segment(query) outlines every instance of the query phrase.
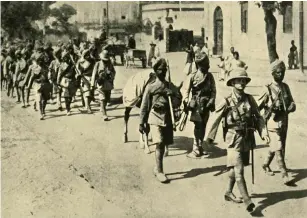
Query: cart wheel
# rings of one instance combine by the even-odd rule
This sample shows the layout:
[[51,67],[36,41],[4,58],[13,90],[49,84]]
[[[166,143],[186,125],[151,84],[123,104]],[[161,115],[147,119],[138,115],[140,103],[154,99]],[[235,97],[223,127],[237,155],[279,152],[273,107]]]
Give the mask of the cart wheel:
[[142,67],[145,68],[146,68],[146,59],[142,59]]

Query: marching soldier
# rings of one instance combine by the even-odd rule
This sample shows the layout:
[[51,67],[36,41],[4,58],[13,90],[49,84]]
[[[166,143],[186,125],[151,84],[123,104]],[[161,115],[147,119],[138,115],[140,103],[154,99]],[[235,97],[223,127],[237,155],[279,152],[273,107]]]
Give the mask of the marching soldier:
[[59,68],[59,74],[57,79],[57,83],[62,87],[63,96],[65,100],[65,105],[67,114],[65,115],[70,116],[71,114],[71,108],[72,98],[74,97],[77,90],[76,73],[75,68],[74,70],[74,65],[72,62],[70,54],[70,47],[69,45],[67,49],[63,51],[61,59],[62,60],[61,64]]
[[94,90],[91,89],[90,81],[91,81],[93,70],[95,64],[95,60],[90,56],[90,52],[88,49],[83,51],[82,56],[77,63],[77,68],[81,73],[83,77],[83,81],[81,85],[82,100],[83,100],[85,108],[87,111],[87,113],[91,114],[92,112],[90,105],[90,104],[94,97]]
[[150,129],[152,136],[153,143],[156,144],[156,150],[155,154],[156,158],[156,166],[154,169],[154,173],[157,178],[160,182],[164,183],[168,182],[168,179],[164,173],[163,164],[163,158],[165,150],[165,147],[173,143],[173,129],[171,115],[170,109],[171,111],[172,109],[168,100],[168,96],[171,96],[172,102],[173,107],[178,107],[181,103],[182,97],[179,91],[173,84],[168,82],[165,80],[167,69],[167,63],[164,58],[160,58],[154,63],[153,68],[156,75],[156,80],[152,83],[147,86],[144,92],[142,100],[139,131],[143,134],[149,131],[146,124],[150,124]]
[[[185,82],[184,93],[184,103],[191,112],[190,122],[191,120],[194,124],[194,137],[193,148],[192,152],[186,156],[192,158],[197,158],[203,155],[207,155],[207,152],[204,152],[202,146],[205,135],[206,127],[209,117],[211,111],[212,113],[215,109],[216,87],[215,82],[213,75],[209,72],[210,64],[208,56],[204,53],[196,54],[195,62],[197,66],[197,71],[189,76]],[[189,102],[190,91],[191,93],[191,99]]]
[[254,131],[256,128],[262,139],[269,143],[269,138],[265,123],[259,112],[257,104],[252,96],[244,92],[245,87],[251,80],[244,68],[238,68],[233,70],[226,84],[233,87],[231,95],[225,98],[216,110],[215,118],[207,138],[206,143],[209,143],[215,139],[220,122],[222,121],[223,125],[223,132],[224,140],[227,146],[227,166],[229,170],[229,181],[228,188],[224,196],[226,201],[232,201],[236,203],[242,203],[242,200],[233,194],[233,189],[236,182],[240,193],[246,206],[247,211],[252,212],[255,206],[248,194],[246,183],[244,176],[244,166],[249,165],[250,151],[255,145]]
[[100,55],[101,60],[97,62],[96,63],[94,67],[92,75],[91,82],[92,89],[94,89],[96,83],[97,85],[97,90],[99,91],[100,107],[100,111],[102,112],[104,121],[108,121],[109,120],[106,112],[106,108],[107,104],[110,100],[111,92],[114,88],[114,81],[116,73],[115,69],[111,61],[107,50],[103,50]]
[[46,59],[44,55],[42,54],[36,54],[36,56],[30,69],[31,71],[31,76],[30,81],[28,85],[28,89],[31,89],[32,84],[34,85],[34,89],[36,96],[36,102],[34,106],[35,111],[36,109],[36,104],[37,106],[38,104],[41,117],[40,115],[40,120],[43,120],[45,116],[45,110],[47,103],[47,102],[50,98],[51,85],[50,84],[48,78],[48,68],[46,64]]
[[17,91],[18,102],[20,102],[20,96],[22,99],[23,104],[22,108],[26,108],[25,97],[25,88],[24,83],[25,85],[26,81],[24,81],[28,69],[26,60],[23,58],[20,50],[17,50],[15,54],[17,59],[16,67],[15,68],[15,75],[16,79],[15,80],[15,84]]
[[61,111],[62,106],[61,105],[61,91],[62,91],[59,85],[58,83],[57,85],[57,80],[60,64],[61,66],[60,58],[61,60],[61,49],[56,48],[53,52],[53,56],[54,60],[53,59],[49,66],[49,71],[48,78],[52,86],[51,93],[51,100],[53,103],[53,94],[56,94],[57,101],[58,107]]
[[4,72],[4,65],[7,55],[7,51],[4,49],[2,49],[1,52],[1,70],[0,68],[1,72],[1,92],[4,89],[6,89],[7,84]]
[[5,58],[3,66],[4,76],[6,78],[7,88],[7,96],[9,96],[13,97],[14,87],[13,83],[14,67],[14,50],[12,46],[8,48],[8,50],[6,58]]
[[288,185],[292,182],[288,175],[286,166],[285,161],[285,153],[286,141],[288,125],[288,114],[296,111],[296,105],[293,99],[289,86],[285,83],[282,82],[284,78],[285,74],[286,67],[283,61],[277,60],[271,64],[271,70],[274,81],[268,85],[267,85],[266,89],[267,89],[260,99],[259,108],[265,110],[264,116],[266,120],[271,139],[270,149],[268,154],[263,165],[263,168],[266,173],[270,175],[275,175],[270,168],[270,165],[275,155],[277,160],[278,165],[282,173],[284,184]]

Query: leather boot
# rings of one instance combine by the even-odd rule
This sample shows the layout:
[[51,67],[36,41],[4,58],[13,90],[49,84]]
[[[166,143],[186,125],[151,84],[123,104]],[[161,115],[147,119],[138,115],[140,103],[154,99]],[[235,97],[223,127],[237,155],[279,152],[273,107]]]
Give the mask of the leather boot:
[[251,200],[251,199],[248,194],[246,183],[244,178],[237,178],[236,180],[238,188],[243,198],[243,202],[244,202],[246,206],[246,210],[249,212],[252,212],[254,210],[255,206],[255,205]]

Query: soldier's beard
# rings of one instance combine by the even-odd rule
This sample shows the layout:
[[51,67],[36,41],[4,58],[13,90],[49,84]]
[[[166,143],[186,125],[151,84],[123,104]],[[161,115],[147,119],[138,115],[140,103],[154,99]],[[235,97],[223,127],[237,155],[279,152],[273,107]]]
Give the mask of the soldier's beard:
[[273,78],[275,82],[280,83],[283,81],[285,74],[283,73],[279,73],[277,74],[273,73],[272,76],[273,74]]

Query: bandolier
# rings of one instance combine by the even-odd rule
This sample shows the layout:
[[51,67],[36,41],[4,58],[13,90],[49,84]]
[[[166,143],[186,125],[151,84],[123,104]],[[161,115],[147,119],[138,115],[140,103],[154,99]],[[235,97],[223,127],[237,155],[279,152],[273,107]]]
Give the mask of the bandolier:
[[282,82],[284,78],[286,68],[285,63],[279,60],[275,60],[271,65],[271,70],[274,81],[271,84],[267,85],[266,90],[259,100],[259,108],[264,110],[264,116],[267,123],[268,128],[271,138],[270,148],[263,167],[264,171],[269,175],[274,175],[273,171],[270,169],[270,165],[275,155],[276,157],[278,166],[281,171],[284,184],[287,185],[291,184],[293,180],[288,176],[287,169],[285,161],[285,152],[288,124],[289,115],[288,114],[293,112],[297,109],[294,101],[289,87],[286,83]]
[[233,70],[230,77],[227,82],[227,86],[233,86],[233,90],[231,95],[223,100],[221,104],[217,108],[213,123],[208,135],[206,143],[210,143],[215,139],[220,122],[223,122],[223,132],[225,143],[227,147],[227,166],[229,170],[229,181],[226,193],[225,194],[225,200],[237,203],[242,203],[242,200],[238,198],[233,194],[233,189],[236,182],[239,190],[243,198],[243,202],[245,203],[247,211],[252,212],[255,206],[248,194],[246,183],[244,176],[244,166],[249,165],[250,152],[255,146],[254,130],[257,130],[262,139],[269,143],[268,133],[264,121],[259,112],[257,104],[252,96],[245,93],[244,90],[246,86],[251,80],[243,68],[238,68]]
[[[190,119],[194,124],[194,137],[193,148],[192,152],[186,156],[192,158],[197,158],[203,155],[208,155],[203,150],[202,144],[205,136],[206,127],[210,114],[210,110],[212,113],[215,109],[216,87],[215,83],[214,78],[210,72],[208,72],[210,67],[209,60],[208,56],[204,53],[197,53],[195,61],[198,69],[195,73],[190,75],[185,83],[184,88],[184,102],[187,110],[191,110],[191,115]],[[191,94],[191,99],[189,100],[190,92]]]

